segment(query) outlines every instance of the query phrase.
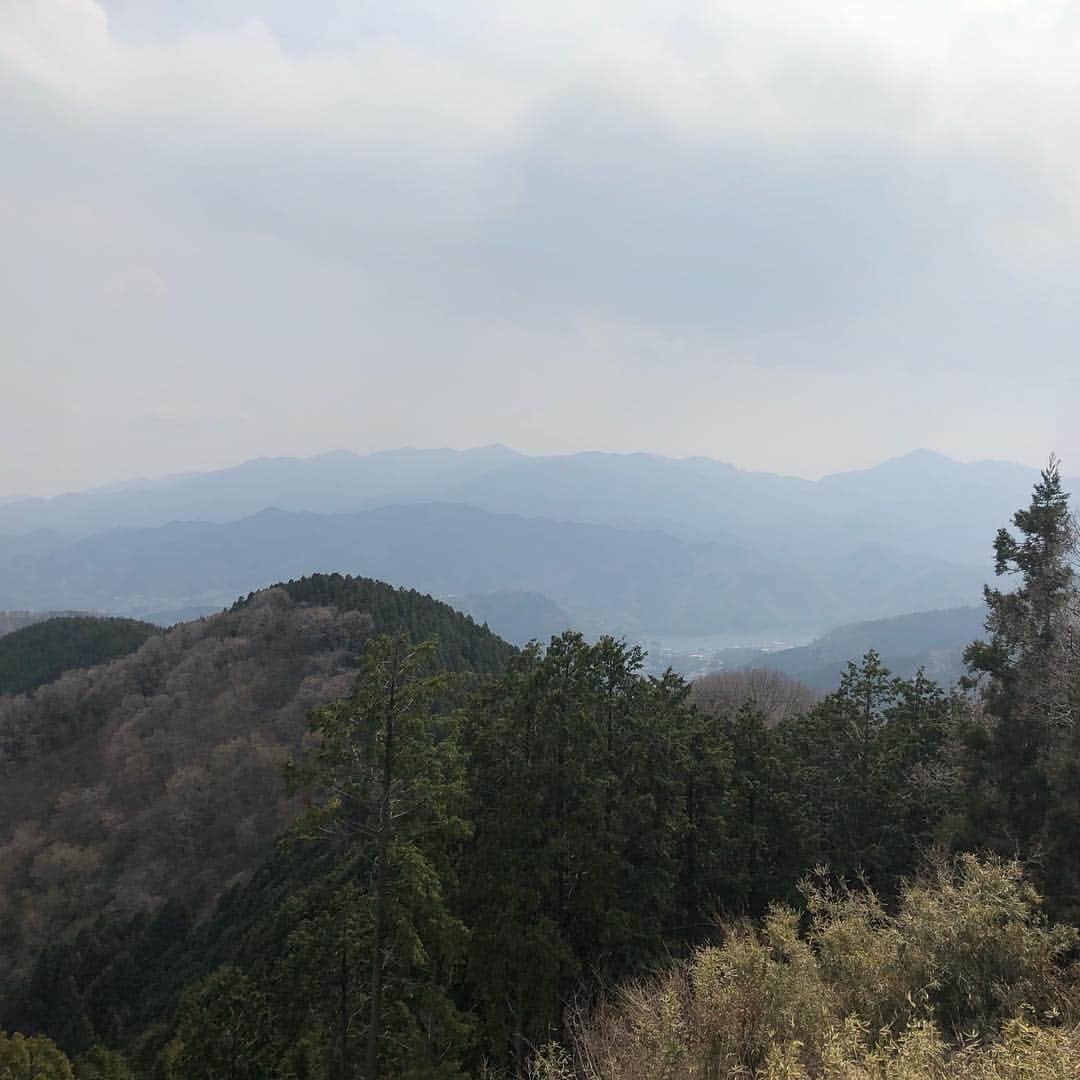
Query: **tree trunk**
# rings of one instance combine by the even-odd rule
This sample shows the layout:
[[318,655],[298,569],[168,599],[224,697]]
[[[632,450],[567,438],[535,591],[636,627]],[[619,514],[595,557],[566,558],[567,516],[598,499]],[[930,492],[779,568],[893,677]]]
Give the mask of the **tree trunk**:
[[395,644],[385,716],[380,815],[380,835],[376,873],[376,902],[372,949],[372,968],[369,1025],[366,1058],[366,1080],[378,1080],[378,1057],[382,1007],[384,942],[388,901],[388,865],[393,836],[392,791],[394,760],[394,728],[397,684],[400,663],[399,646]]
[[350,1066],[348,1041],[349,1009],[348,989],[349,977],[348,943],[345,939],[342,944],[342,949],[339,976],[339,1056],[340,1076],[341,1080],[349,1080],[351,1070]]

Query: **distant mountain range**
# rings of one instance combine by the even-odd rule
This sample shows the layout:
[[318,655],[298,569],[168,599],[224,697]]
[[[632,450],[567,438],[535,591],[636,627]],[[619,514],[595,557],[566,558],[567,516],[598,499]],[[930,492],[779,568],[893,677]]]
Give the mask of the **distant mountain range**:
[[[795,566],[728,543],[681,540],[665,533],[491,513],[458,504],[415,504],[334,516],[269,510],[229,524],[176,523],[156,528],[119,530],[90,537],[38,556],[21,555],[0,566],[0,608],[69,607],[142,616],[165,609],[221,606],[267,583],[312,572],[358,573],[433,594],[486,617],[500,632],[507,590],[548,599],[536,636],[551,629],[555,607],[565,613],[569,624],[589,632],[693,634],[697,632],[758,634],[782,627],[805,633],[887,611],[974,598],[985,575],[980,569],[866,545],[814,564]],[[510,636],[520,641],[526,627],[515,626]]]
[[592,453],[532,458],[495,445],[470,451],[404,450],[362,456],[344,452],[307,459],[260,459],[231,468],[48,498],[0,502],[0,608],[74,608],[158,618],[212,610],[272,581],[317,571],[359,573],[422,589],[471,611],[514,640],[545,635],[564,619],[587,632],[675,634],[771,633],[805,637],[841,623],[976,603],[989,576],[992,536],[1028,498],[1037,471],[996,461],[965,465],[926,451],[815,481],[744,471],[714,460]]

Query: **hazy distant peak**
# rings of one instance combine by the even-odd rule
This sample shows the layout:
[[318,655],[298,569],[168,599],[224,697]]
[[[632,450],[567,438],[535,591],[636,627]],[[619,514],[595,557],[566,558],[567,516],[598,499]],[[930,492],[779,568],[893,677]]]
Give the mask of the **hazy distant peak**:
[[880,467],[886,467],[897,464],[904,463],[924,465],[941,465],[954,466],[962,463],[946,455],[928,448],[917,448],[907,453],[885,460]]
[[361,455],[359,455],[353,451],[342,449],[327,451],[301,460],[305,460],[311,463],[322,463],[351,462]]
[[885,460],[869,467],[830,474],[822,478],[825,482],[852,477],[880,476],[887,474],[902,474],[936,470],[965,468],[962,463],[939,452],[926,448],[918,448],[911,451]]
[[[238,520],[247,522],[258,521],[274,521],[313,516],[310,512],[288,510],[275,506],[268,506]],[[198,524],[203,525],[207,522],[199,522]]]
[[524,457],[522,453],[502,443],[492,443],[479,446],[462,452],[466,454],[478,457],[517,459]]

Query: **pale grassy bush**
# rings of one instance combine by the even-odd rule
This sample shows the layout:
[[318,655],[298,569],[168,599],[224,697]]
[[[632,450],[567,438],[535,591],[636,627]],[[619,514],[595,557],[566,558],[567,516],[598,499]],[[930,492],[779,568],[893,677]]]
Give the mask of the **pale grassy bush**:
[[809,939],[813,946],[820,979],[828,986],[832,995],[833,1015],[858,1017],[873,1030],[899,1030],[928,1007],[928,988],[914,967],[903,936],[884,909],[875,893],[868,888],[852,889],[843,883],[833,884],[822,871],[800,884],[810,918]]
[[777,1044],[798,1040],[812,1055],[820,1048],[834,1011],[831,989],[823,982],[817,960],[809,942],[799,934],[799,914],[787,908],[774,908],[758,931],[744,923],[728,929],[723,947],[701,949],[690,966],[691,999],[687,1022],[695,1057],[714,1075],[753,1073]]
[[761,1080],[942,1080],[1073,1080],[1080,1075],[1080,1032],[1075,1028],[1052,1028],[1021,1019],[1006,1021],[995,1040],[985,1045],[971,1039],[951,1045],[932,1021],[916,1021],[898,1038],[890,1038],[869,1049],[865,1042],[867,1031],[851,1017],[844,1025],[838,1026],[819,1069],[812,1071],[803,1064],[801,1047],[794,1043],[775,1048],[760,1075]]
[[660,981],[631,983],[622,987],[614,999],[602,1002],[591,1014],[574,1017],[576,1074],[592,1078],[617,1077],[627,1080],[670,1080],[693,1075],[697,1040],[690,1024],[695,1002],[689,984],[690,966],[680,965]]
[[904,889],[897,913],[889,914],[871,890],[830,883],[823,873],[803,884],[808,930],[801,932],[799,913],[776,907],[758,928],[742,922],[725,928],[722,944],[705,947],[661,979],[628,986],[576,1024],[575,1075],[593,1080],[717,1080],[748,1076],[767,1080],[946,1080],[1045,1080],[1080,1076],[1080,1035],[1074,1026],[1076,989],[1061,963],[1078,939],[1074,929],[1047,925],[1039,913],[1039,898],[1015,864],[966,856],[937,863]]
[[553,1042],[544,1046],[533,1056],[528,1065],[527,1080],[574,1080],[573,1060],[569,1050]]
[[1047,924],[1040,911],[1041,897],[1024,878],[1019,863],[965,855],[951,861],[940,860],[928,873],[905,888],[894,924],[905,944],[905,964],[911,984],[927,987],[935,1018],[953,1035],[973,1031],[984,1036],[1026,1005],[1041,1014],[1070,1004],[1072,997],[1061,970],[1061,960],[1078,942],[1075,928]]

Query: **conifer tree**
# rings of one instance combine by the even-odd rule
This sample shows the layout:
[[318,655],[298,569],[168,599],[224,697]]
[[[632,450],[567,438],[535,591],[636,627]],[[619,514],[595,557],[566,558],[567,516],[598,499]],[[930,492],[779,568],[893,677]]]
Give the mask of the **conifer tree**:
[[466,907],[474,921],[471,972],[496,1060],[508,1057],[521,1075],[530,1047],[562,1034],[563,1011],[574,991],[598,977],[619,978],[660,957],[671,930],[685,922],[679,903],[681,799],[679,773],[687,687],[677,676],[649,679],[641,674],[642,651],[609,637],[589,645],[580,634],[568,632],[552,639],[546,649],[534,644],[524,650],[472,711],[466,733],[476,835],[467,860]]
[[[332,1076],[345,1080],[353,1077],[456,1077],[455,1054],[468,1047],[468,1021],[455,1007],[447,990],[468,932],[451,911],[447,894],[454,882],[449,852],[466,831],[459,813],[464,792],[453,717],[439,714],[437,706],[448,693],[448,675],[433,668],[438,646],[433,639],[416,646],[404,635],[383,635],[370,641],[361,660],[361,671],[351,697],[314,711],[311,730],[319,738],[312,762],[293,779],[316,793],[298,831],[338,843],[361,877],[358,889],[343,892],[343,899],[354,895],[356,908],[321,924],[335,940],[338,957],[336,1044]],[[366,973],[366,993],[354,994],[358,969]],[[354,1016],[362,1014],[366,1022],[353,1026]],[[362,1051],[355,1028],[364,1031]]]
[[1048,762],[1064,731],[1073,724],[1076,706],[1074,687],[1076,659],[1073,639],[1077,598],[1075,571],[1076,533],[1057,459],[1052,457],[1034,488],[1029,507],[1016,511],[1012,522],[1019,536],[1000,528],[994,542],[996,575],[1020,577],[1017,587],[1010,591],[986,586],[988,640],[971,643],[964,655],[972,675],[968,685],[982,684],[982,700],[991,722],[983,731],[973,730],[971,742],[974,750],[988,756],[984,767],[973,761],[977,791],[973,793],[973,805],[983,814],[978,828],[992,831],[999,847],[1028,849],[1043,827],[1049,799]]
[[801,718],[780,725],[790,771],[790,787],[797,793],[793,832],[803,840],[802,864],[824,863],[842,875],[866,875],[876,886],[888,890],[917,866],[920,847],[931,843],[948,801],[948,791],[935,785],[933,777],[942,767],[955,707],[953,701],[920,672],[912,681],[893,677],[872,649],[858,665],[850,662],[838,688]]

